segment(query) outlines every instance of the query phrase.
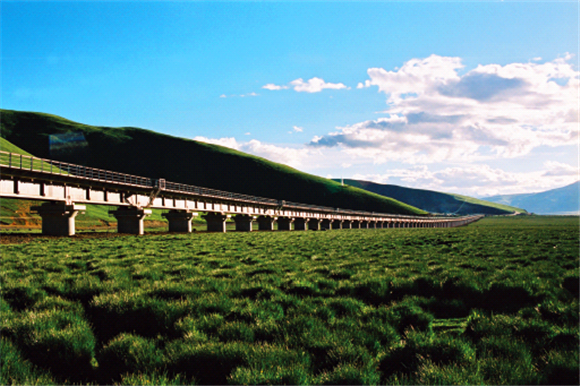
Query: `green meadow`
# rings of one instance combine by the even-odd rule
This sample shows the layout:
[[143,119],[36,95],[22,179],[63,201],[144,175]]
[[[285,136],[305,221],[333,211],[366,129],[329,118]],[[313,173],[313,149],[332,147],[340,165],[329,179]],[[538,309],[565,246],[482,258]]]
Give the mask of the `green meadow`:
[[36,238],[28,243],[1,245],[0,384],[444,384],[579,384],[579,217],[520,216],[487,218],[463,228],[439,229],[401,229],[282,232],[163,234],[101,238]]

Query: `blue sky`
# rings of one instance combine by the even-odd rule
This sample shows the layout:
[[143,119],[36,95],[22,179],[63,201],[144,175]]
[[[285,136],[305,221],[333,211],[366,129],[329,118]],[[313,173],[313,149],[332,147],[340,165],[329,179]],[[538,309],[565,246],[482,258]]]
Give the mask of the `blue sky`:
[[352,177],[379,182],[479,196],[547,190],[578,180],[578,49],[579,43],[578,2],[484,1],[430,2],[174,2],[1,1],[1,108],[49,113],[87,124],[106,126],[136,126],[173,135],[225,145],[325,177]]

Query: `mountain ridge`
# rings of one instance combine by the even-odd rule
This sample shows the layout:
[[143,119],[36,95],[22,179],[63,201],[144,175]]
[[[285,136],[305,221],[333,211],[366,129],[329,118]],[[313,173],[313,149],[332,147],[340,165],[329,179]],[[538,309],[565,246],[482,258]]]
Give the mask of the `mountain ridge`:
[[516,207],[512,206],[488,202],[471,197],[422,189],[404,187],[396,185],[380,184],[368,181],[349,179],[335,179],[335,181],[344,181],[345,184],[361,188],[375,193],[394,198],[398,200],[432,213],[465,215],[468,214],[478,214],[501,215],[517,213],[525,213],[526,211]]
[[580,180],[571,184],[562,187],[540,192],[504,195],[498,195],[482,198],[482,200],[509,205],[516,205],[524,208],[528,211],[538,214],[580,214]]

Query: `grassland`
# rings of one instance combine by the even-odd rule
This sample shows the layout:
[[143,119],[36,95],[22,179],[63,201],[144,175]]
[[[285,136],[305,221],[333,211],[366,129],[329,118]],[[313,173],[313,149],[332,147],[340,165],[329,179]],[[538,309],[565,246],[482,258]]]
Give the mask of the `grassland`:
[[320,232],[270,232],[128,236],[100,239],[42,239],[23,244],[1,246],[1,384],[38,384],[90,383],[95,384],[542,384],[578,384],[579,316],[579,262],[578,217],[560,218],[525,216],[484,219],[467,227],[450,229],[347,230]]

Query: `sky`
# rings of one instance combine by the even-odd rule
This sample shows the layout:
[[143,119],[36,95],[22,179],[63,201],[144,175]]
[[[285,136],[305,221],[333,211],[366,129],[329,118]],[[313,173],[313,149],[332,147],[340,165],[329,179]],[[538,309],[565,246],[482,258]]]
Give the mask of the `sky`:
[[301,2],[101,1],[0,1],[1,6],[0,106],[5,109],[50,113],[85,124],[114,127],[131,126],[226,146],[292,166],[301,171],[328,178],[350,178],[483,197],[492,195],[537,192],[564,186],[579,180],[579,1],[412,1]]

